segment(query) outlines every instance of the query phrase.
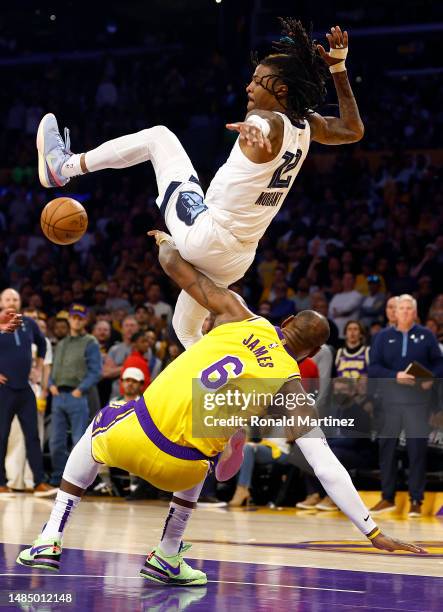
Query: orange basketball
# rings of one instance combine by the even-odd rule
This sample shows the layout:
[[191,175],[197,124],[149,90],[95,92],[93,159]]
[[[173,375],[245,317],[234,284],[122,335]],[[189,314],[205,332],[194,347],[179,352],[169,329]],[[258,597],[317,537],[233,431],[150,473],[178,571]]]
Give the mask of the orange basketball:
[[88,219],[87,214],[83,206],[77,201],[69,197],[59,197],[49,202],[42,211],[41,216],[41,228],[46,237],[55,244],[66,245],[74,243],[80,239],[86,231],[88,224]]

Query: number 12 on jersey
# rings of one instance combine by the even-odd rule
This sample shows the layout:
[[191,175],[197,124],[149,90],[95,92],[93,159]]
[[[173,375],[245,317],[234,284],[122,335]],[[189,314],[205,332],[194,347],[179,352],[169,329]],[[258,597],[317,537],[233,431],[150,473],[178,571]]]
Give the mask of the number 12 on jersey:
[[295,154],[288,151],[284,153],[282,158],[283,160],[280,166],[276,169],[268,186],[268,188],[288,188],[291,182],[292,178],[288,173],[296,167],[299,162],[302,155],[302,150],[299,148]]

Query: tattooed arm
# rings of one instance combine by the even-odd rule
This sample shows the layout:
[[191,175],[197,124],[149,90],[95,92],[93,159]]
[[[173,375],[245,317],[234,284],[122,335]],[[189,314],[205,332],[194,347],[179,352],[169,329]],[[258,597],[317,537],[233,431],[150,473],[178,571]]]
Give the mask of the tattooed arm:
[[[335,145],[350,143],[360,141],[364,134],[364,126],[360,116],[358,107],[345,69],[341,71],[332,73],[339,104],[340,117],[324,117],[316,113],[307,116],[311,129],[311,140],[324,144]],[[341,31],[340,26],[335,26],[327,36],[331,51],[326,52],[322,45],[317,46],[320,53],[326,63],[330,66],[341,62],[341,60],[331,55],[332,50],[348,50],[348,33]]]
[[240,300],[238,296],[228,289],[219,287],[202,273],[198,271],[188,262],[182,258],[171,237],[166,233],[156,230],[152,230],[147,234],[154,237],[159,247],[159,261],[165,273],[202,306],[206,308],[216,316],[215,326],[224,323],[243,320],[254,315]]
[[311,130],[311,139],[322,144],[333,145],[352,143],[361,140],[364,134],[364,127],[359,112],[358,107],[349,82],[346,71],[335,73],[333,77],[338,97],[340,113],[340,117],[324,117],[316,113],[311,114],[307,118],[310,124]]

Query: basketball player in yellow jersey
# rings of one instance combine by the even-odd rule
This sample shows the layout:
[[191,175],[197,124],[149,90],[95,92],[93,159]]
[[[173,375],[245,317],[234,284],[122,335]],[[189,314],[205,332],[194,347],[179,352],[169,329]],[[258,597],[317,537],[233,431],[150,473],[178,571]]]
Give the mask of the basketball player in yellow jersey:
[[[95,479],[100,462],[129,471],[160,488],[174,492],[160,543],[147,558],[140,574],[147,579],[164,584],[198,585],[207,583],[206,574],[192,568],[183,560],[183,553],[190,547],[182,542],[185,527],[196,504],[209,467],[227,443],[228,431],[217,438],[194,438],[192,432],[192,380],[197,379],[206,390],[221,389],[228,384],[250,380],[273,395],[280,389],[283,394],[303,394],[297,361],[315,354],[329,336],[329,325],[324,317],[313,311],[304,311],[286,320],[280,329],[273,326],[264,318],[255,316],[227,289],[220,288],[181,257],[170,236],[161,232],[153,231],[159,250],[159,260],[165,272],[197,301],[215,315],[214,329],[167,367],[151,384],[141,399],[121,406],[107,406],[100,411],[70,455],[50,518],[32,547],[21,552],[16,562],[27,566],[58,570],[60,565],[62,536],[68,520],[84,491]],[[370,516],[353,485],[349,475],[331,451],[319,427],[299,429],[295,427],[290,432],[327,492],[337,505],[370,540],[376,548],[391,551],[398,549],[418,553],[425,552],[416,546],[399,542],[383,535]],[[315,408],[306,404],[297,408],[297,415],[316,416]]]

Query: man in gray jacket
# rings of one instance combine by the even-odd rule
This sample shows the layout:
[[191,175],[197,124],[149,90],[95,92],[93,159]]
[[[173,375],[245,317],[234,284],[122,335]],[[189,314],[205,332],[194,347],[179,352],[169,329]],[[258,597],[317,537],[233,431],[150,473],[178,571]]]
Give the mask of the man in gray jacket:
[[74,303],[69,311],[70,334],[58,343],[55,350],[52,374],[50,378],[50,391],[53,397],[52,402],[52,413],[50,445],[53,472],[51,478],[51,484],[59,485],[68,455],[67,435],[69,426],[71,430],[72,444],[76,444],[86,430],[89,420],[89,413],[87,395],[89,389],[99,381],[101,374],[101,357],[98,343],[94,336],[85,333],[88,313],[86,306]]

